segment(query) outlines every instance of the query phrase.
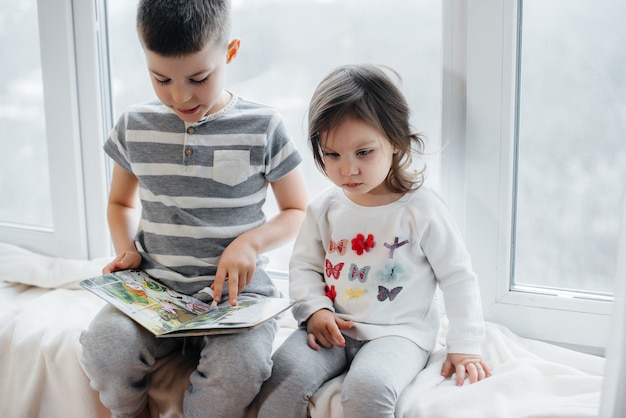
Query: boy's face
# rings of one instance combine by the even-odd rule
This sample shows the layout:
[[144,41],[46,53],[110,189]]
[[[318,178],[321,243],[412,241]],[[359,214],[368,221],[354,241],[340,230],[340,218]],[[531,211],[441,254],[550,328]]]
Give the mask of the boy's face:
[[161,102],[172,109],[185,122],[195,123],[205,116],[221,110],[228,102],[231,97],[224,91],[225,71],[226,64],[230,63],[237,53],[239,48],[239,39],[234,39],[228,46],[226,50],[222,47],[215,47],[212,43],[208,43],[201,51],[194,53],[177,57],[166,57],[145,49],[146,59],[154,91]]

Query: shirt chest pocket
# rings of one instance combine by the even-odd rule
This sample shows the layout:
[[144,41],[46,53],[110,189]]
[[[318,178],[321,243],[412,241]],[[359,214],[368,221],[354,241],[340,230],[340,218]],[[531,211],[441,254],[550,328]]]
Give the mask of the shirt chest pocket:
[[250,174],[250,150],[214,150],[213,179],[218,182],[231,186],[235,186],[247,180]]

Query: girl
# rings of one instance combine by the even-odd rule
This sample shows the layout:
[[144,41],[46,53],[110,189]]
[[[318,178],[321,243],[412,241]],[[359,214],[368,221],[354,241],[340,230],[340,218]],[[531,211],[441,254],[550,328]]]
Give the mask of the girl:
[[323,193],[309,206],[290,261],[290,295],[296,302],[292,311],[300,326],[273,355],[273,373],[259,394],[259,417],[306,417],[309,399],[323,383],[348,370],[342,388],[343,417],[393,417],[398,396],[424,367],[435,344],[440,320],[434,295],[437,285],[442,289],[450,325],[447,335],[447,356],[441,373],[447,378],[456,373],[456,385],[462,385],[467,375],[471,384],[490,376],[490,370],[480,355],[484,329],[477,279],[463,241],[444,204],[435,192],[423,185],[424,171],[409,171],[412,151],[423,151],[423,139],[410,131],[408,106],[402,93],[380,66],[361,65],[340,67],[331,72],[318,86],[311,101],[308,115],[310,143],[317,166],[336,185]]

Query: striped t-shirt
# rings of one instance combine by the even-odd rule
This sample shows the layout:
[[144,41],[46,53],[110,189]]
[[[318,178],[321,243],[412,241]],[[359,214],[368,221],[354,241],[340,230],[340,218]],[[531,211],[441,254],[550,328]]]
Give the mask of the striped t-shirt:
[[207,286],[213,281],[219,258],[226,246],[239,235],[263,224],[266,220],[262,207],[265,201],[268,182],[274,182],[284,177],[301,162],[301,157],[291,141],[281,117],[275,109],[234,96],[224,109],[193,124],[185,122],[166,106],[157,101],[134,106],[122,115],[104,146],[106,153],[125,170],[134,174],[139,180],[139,196],[141,204],[141,218],[135,243],[143,258],[141,269],[181,292],[192,294]]

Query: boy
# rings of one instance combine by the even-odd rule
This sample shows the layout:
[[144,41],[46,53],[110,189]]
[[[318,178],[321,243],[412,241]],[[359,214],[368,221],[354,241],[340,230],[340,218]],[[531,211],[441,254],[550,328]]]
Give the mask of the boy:
[[[108,220],[117,257],[103,269],[103,273],[138,267],[178,291],[208,301],[220,301],[225,295],[234,306],[240,293],[258,298],[279,294],[259,264],[259,254],[283,244],[294,237],[302,221],[307,200],[303,178],[298,167],[301,159],[290,140],[278,114],[268,107],[247,101],[224,89],[225,68],[237,55],[240,45],[239,39],[230,40],[230,0],[141,0],[138,7],[137,27],[153,86],[159,101],[131,107],[120,119],[105,145],[105,151],[115,162],[108,206]],[[276,330],[275,320],[255,330],[231,335],[190,338],[157,339],[107,304],[81,336],[83,348],[82,362],[95,390],[99,391],[102,402],[117,416],[135,416],[145,410],[147,401],[148,375],[157,360],[175,350],[184,351],[184,344],[201,349],[201,356],[184,397],[184,416],[241,417],[271,371],[271,349]],[[267,223],[262,211],[267,182],[271,185],[281,213]],[[141,218],[138,225],[135,216],[137,194],[141,204]]]

